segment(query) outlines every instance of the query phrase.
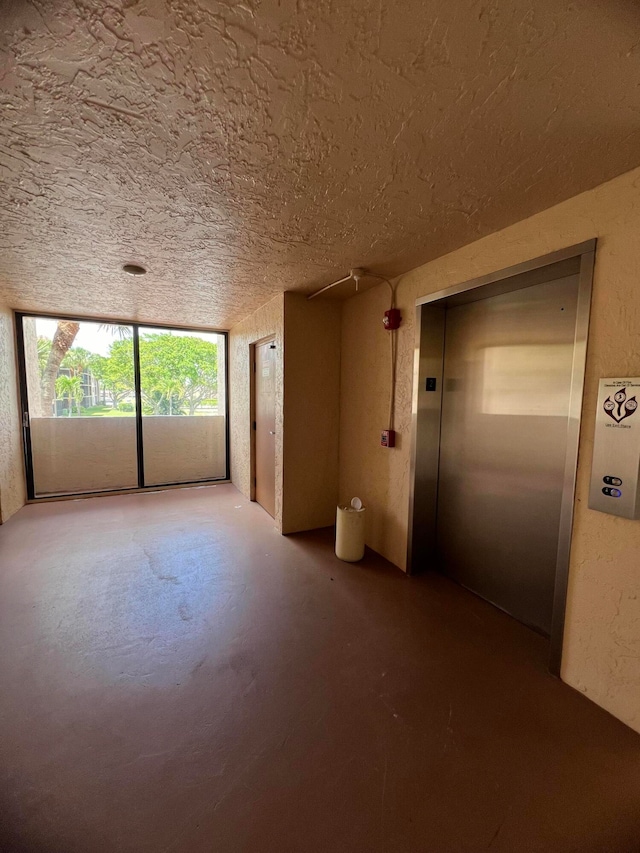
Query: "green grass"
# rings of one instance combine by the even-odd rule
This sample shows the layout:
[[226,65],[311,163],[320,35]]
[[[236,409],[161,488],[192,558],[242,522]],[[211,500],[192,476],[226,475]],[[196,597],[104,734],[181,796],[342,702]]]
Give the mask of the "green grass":
[[[107,406],[100,405],[88,408],[82,408],[79,416],[75,409],[71,417],[135,417],[135,411],[120,411]],[[213,414],[209,408],[202,410],[196,410],[195,416],[207,416]],[[65,413],[59,417],[68,417]]]
[[[81,417],[135,417],[135,412],[119,411],[108,406],[95,406],[81,410]],[[72,417],[78,417],[77,413],[73,413]]]

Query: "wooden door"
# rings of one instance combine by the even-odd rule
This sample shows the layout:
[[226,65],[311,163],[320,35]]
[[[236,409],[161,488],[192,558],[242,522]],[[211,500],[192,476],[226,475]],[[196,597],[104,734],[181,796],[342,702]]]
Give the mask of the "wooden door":
[[275,341],[271,340],[255,346],[255,499],[271,516],[275,518],[275,432],[276,350]]

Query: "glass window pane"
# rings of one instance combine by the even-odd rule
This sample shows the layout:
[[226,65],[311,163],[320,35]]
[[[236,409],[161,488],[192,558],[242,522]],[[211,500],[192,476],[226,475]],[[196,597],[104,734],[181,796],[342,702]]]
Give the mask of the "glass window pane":
[[23,317],[24,354],[27,385],[35,492],[36,497],[59,494],[72,494],[129,488],[138,486],[132,326],[36,317]]
[[225,334],[141,327],[139,333],[145,486],[226,478],[227,468],[226,445],[225,374]]

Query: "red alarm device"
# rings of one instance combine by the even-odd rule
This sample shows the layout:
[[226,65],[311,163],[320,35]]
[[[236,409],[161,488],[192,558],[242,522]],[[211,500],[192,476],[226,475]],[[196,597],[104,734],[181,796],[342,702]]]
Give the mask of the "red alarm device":
[[390,331],[399,329],[401,321],[401,313],[399,309],[393,308],[386,311],[384,314],[383,322],[385,329]]
[[395,431],[388,429],[382,431],[381,436],[381,446],[391,448],[395,447]]

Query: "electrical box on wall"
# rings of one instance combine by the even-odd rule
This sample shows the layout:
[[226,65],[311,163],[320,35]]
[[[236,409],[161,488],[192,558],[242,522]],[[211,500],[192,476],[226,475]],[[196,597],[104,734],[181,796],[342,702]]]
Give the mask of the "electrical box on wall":
[[600,380],[597,408],[589,502],[589,508],[632,519],[638,518],[638,483],[640,467],[640,415],[638,411],[638,398],[640,394],[640,377],[630,378],[609,378]]

